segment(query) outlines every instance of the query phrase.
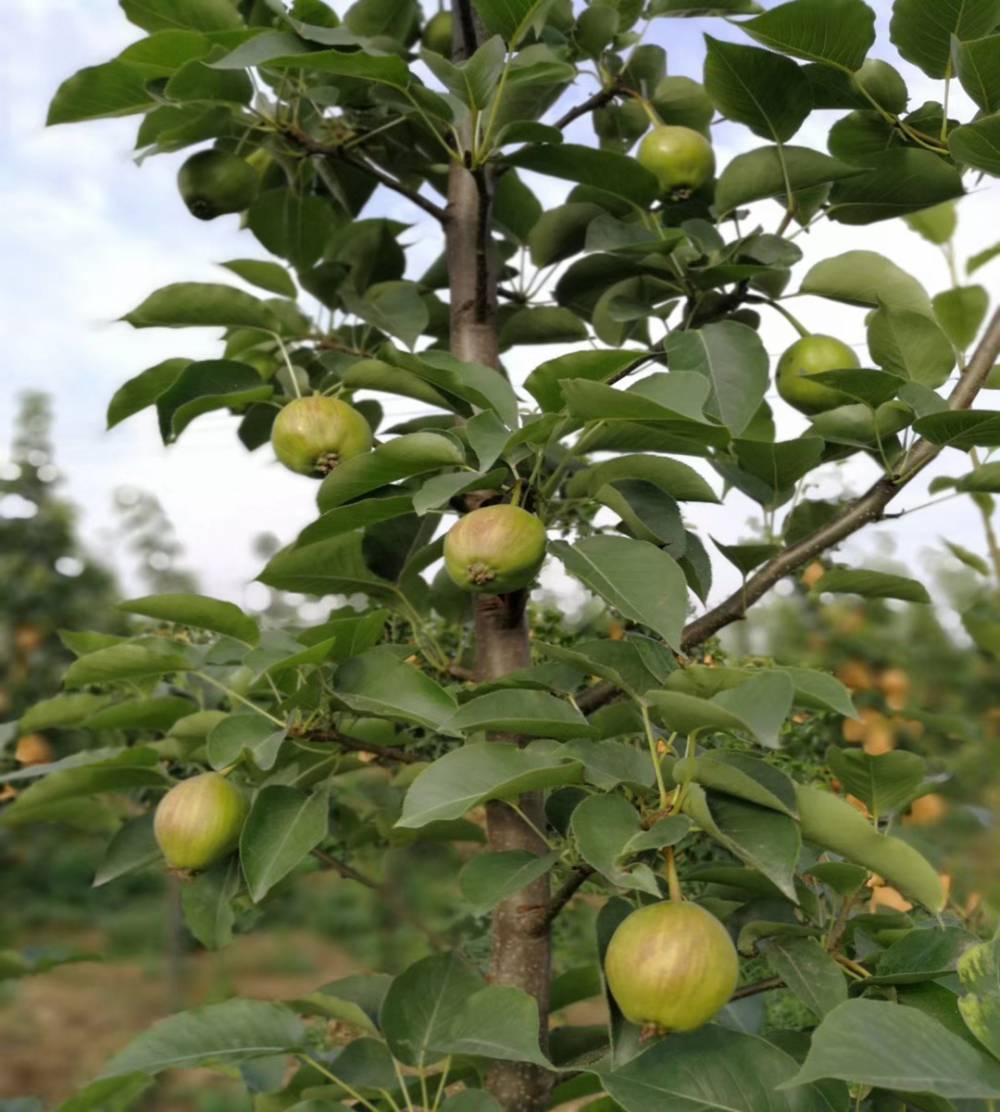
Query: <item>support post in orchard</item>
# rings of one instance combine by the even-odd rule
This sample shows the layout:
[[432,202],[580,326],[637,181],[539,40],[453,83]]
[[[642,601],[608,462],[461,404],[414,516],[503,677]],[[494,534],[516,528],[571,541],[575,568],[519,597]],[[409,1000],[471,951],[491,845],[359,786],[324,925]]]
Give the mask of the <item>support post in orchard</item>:
[[[958,272],[955,203],[1000,167],[1000,0],[948,7],[937,0],[895,0],[889,39],[877,44],[875,12],[862,0],[575,2],[568,0],[453,0],[435,15],[420,0],[120,0],[140,36],[117,57],[67,78],[51,103],[50,124],[137,115],[143,156],[180,155],[178,215],[240,224],[249,247],[218,282],[177,282],[151,293],[122,320],[136,328],[220,330],[219,359],[175,355],[136,374],[110,399],[108,426],[146,412],[170,446],[205,412],[231,412],[246,448],[275,454],[290,482],[314,485],[318,513],[259,573],[272,591],[367,602],[277,629],[228,601],[182,592],[128,600],[133,636],[69,633],[65,691],[0,728],[4,836],[36,822],[74,822],[111,831],[96,884],[152,866],[176,875],[186,928],[206,949],[224,946],[313,869],[382,900],[422,955],[404,969],[356,975],[287,1002],[235,999],[169,1017],[114,1056],[74,1108],[125,1102],[179,1062],[236,1068],[264,1057],[282,1069],[253,1069],[261,1103],[292,1109],[328,1099],[371,1112],[536,1112],[579,1097],[633,1112],[692,1106],[751,1112],[853,1106],[860,1112],[921,1098],[1000,1100],[998,947],[943,839],[916,837],[905,820],[928,787],[991,765],[933,744],[945,706],[905,707],[935,725],[884,755],[845,747],[844,718],[860,716],[829,655],[805,660],[782,639],[744,660],[711,641],[808,563],[816,609],[827,594],[945,605],[910,569],[846,567],[845,541],[916,506],[908,498],[938,459],[959,460],[942,498],[971,498],[994,557],[1000,415],[984,391],[997,386],[1000,322],[976,273],[1000,254],[986,243]],[[1000,655],[1000,614],[987,561],[949,537],[947,554],[977,576],[961,619],[987,670]],[[540,607],[529,631],[528,596],[548,548],[600,616],[583,632]],[[93,746],[42,769],[9,769],[7,737],[67,726],[94,734]],[[888,229],[941,246],[951,286],[907,272]],[[411,217],[433,219],[445,252],[417,277]],[[722,1018],[727,1000],[777,1002],[798,1030],[777,1039],[754,1008]],[[839,113],[821,150],[794,143],[814,111]],[[665,57],[678,17],[703,30],[696,55]],[[583,1000],[606,1008],[606,1024],[576,1028],[563,1009]],[[710,545],[702,503],[727,504],[726,536]],[[744,585],[728,597],[711,582],[721,557],[739,569]],[[811,227],[836,225],[839,253],[820,258]],[[534,349],[525,381],[511,382],[500,359]],[[718,160],[711,137],[721,118],[739,152]],[[526,172],[565,191],[547,211],[543,205]],[[992,737],[986,713],[967,727],[968,746]],[[996,792],[985,776],[969,793],[982,808]],[[875,877],[906,912],[877,907]],[[756,507],[746,522],[729,499],[736,491]],[[396,424],[401,398],[422,408]]]

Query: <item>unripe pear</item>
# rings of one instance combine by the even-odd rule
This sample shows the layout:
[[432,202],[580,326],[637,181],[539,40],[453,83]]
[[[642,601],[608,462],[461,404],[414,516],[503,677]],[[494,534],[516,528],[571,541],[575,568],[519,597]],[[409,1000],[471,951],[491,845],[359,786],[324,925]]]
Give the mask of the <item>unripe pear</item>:
[[679,125],[661,125],[653,128],[643,139],[638,148],[637,157],[640,164],[656,176],[662,192],[673,200],[685,200],[713,176],[715,165],[715,158],[711,143],[698,131]]
[[341,400],[318,395],[294,399],[283,407],[276,419],[272,431],[272,445],[279,460],[291,470],[301,474],[323,476],[329,473],[338,463],[369,450],[372,444],[371,427],[360,412]]
[[180,782],[165,795],[157,806],[154,819],[154,834],[166,861],[173,869],[201,870],[226,856],[236,848],[248,807],[243,793],[227,779],[218,773],[208,772]]
[[434,15],[427,23],[423,32],[422,43],[426,49],[450,58],[452,51],[454,21],[451,12],[441,11]]
[[199,219],[210,220],[224,214],[241,212],[248,208],[256,198],[259,190],[259,178],[253,167],[245,160],[234,154],[213,148],[195,153],[184,162],[178,173],[178,188],[190,212]]
[[832,370],[858,368],[859,360],[853,349],[834,337],[819,333],[803,337],[794,343],[782,354],[777,365],[776,382],[779,394],[789,404],[807,415],[817,414],[847,404],[851,399],[835,389],[809,380],[813,375]]
[[630,914],[616,929],[605,955],[605,973],[610,991],[626,1019],[638,1025],[651,1024],[668,1031],[688,1031],[703,1025],[729,1001],[738,981],[739,963],[735,948],[725,926],[702,906],[685,901],[666,901],[645,906]]
[[492,594],[505,594],[528,586],[534,579],[543,561],[546,547],[546,531],[541,519],[521,508],[506,503],[477,509],[462,517],[451,529],[445,538],[444,553],[445,566],[453,581],[464,590]]

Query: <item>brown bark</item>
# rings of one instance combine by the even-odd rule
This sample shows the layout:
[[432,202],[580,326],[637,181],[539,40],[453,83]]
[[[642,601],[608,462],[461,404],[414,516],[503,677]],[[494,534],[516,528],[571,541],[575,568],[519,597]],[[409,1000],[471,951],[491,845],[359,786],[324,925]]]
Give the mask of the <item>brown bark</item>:
[[[450,298],[451,351],[458,359],[499,368],[497,317],[496,259],[491,236],[493,180],[491,168],[473,169],[457,163],[450,169],[446,229]],[[550,974],[550,932],[532,930],[548,907],[550,894],[547,876],[498,905],[493,917],[492,982],[520,988],[538,1001],[543,1040],[546,1032]],[[478,596],[476,602],[476,678],[482,681],[498,678],[530,663],[524,592],[506,596]],[[526,1063],[496,1062],[489,1071],[487,1085],[506,1112],[539,1112],[546,1107],[552,1079],[547,1071]],[[507,803],[495,802],[487,806],[487,831],[490,852],[525,850],[539,855],[548,849],[536,833]],[[483,35],[469,0],[454,0],[456,60],[470,56]],[[540,828],[544,822],[543,801],[538,792],[521,797],[518,806]]]

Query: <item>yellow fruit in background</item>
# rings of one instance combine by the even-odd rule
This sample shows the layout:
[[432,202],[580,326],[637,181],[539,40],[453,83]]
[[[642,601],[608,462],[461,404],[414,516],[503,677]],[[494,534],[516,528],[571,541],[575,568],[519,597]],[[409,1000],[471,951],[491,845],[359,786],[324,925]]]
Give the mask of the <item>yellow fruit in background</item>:
[[776,383],[779,394],[787,403],[807,415],[817,414],[849,403],[852,399],[832,388],[810,380],[813,375],[832,370],[857,368],[860,364],[857,356],[852,348],[831,336],[816,334],[801,338],[790,346],[779,359],[776,375]]
[[338,463],[370,450],[373,438],[371,428],[360,412],[342,400],[316,395],[291,400],[277,416],[272,431],[272,445],[279,460],[293,472],[320,477],[330,472]]
[[614,932],[605,957],[605,971],[610,991],[626,1019],[635,1024],[652,1024],[669,1031],[689,1031],[704,1024],[729,1001],[738,981],[739,963],[736,950],[725,926],[702,906],[685,901],[667,901],[648,905],[630,914]]
[[17,762],[23,766],[43,765],[51,762],[56,758],[51,744],[42,734],[32,733],[19,738],[16,744],[14,755]]
[[230,853],[236,848],[248,808],[247,801],[241,791],[226,778],[214,771],[184,780],[168,791],[157,806],[154,819],[154,834],[166,861],[173,869],[202,870]]

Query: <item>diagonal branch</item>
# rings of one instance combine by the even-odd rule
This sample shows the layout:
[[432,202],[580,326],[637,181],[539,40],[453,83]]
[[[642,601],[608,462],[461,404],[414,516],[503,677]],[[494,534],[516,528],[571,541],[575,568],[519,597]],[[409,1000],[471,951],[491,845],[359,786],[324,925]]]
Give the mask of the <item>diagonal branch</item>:
[[[783,549],[751,576],[741,589],[687,625],[682,632],[681,649],[687,653],[730,624],[745,617],[747,609],[765,595],[779,581],[869,524],[881,519],[889,502],[941,453],[944,447],[922,439],[914,444],[901,463],[898,474],[880,477],[865,493],[845,507],[835,518],[802,540]],[[1000,355],[1000,312],[996,312],[990,322],[973,356],[948,399],[949,410],[969,409],[985,382],[987,376]],[[615,698],[618,689],[610,683],[599,683],[577,696],[577,702],[583,713],[591,713]]]
[[289,127],[285,132],[296,144],[311,155],[321,159],[329,159],[343,163],[366,174],[387,188],[404,197],[443,225],[448,221],[448,215],[445,209],[390,175],[363,156],[353,157],[340,146],[325,144],[318,141],[299,128]]
[[542,935],[546,933],[554,920],[582,886],[596,872],[591,866],[581,865],[574,870],[560,888],[554,893],[548,906],[543,909],[543,914],[532,924],[531,933],[535,935]]
[[604,107],[622,91],[622,87],[618,81],[596,92],[587,99],[568,111],[553,123],[554,128],[563,130],[577,119],[597,109]]
[[422,758],[401,748],[390,746],[386,746],[345,735],[337,731],[311,729],[293,734],[309,740],[336,744],[347,751],[370,754],[378,758],[397,763],[418,763]]

